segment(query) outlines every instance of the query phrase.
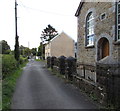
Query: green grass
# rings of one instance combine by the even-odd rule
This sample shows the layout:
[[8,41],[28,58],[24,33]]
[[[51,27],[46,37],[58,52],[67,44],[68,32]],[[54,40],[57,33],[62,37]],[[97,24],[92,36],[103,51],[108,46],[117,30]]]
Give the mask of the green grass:
[[46,60],[39,59],[35,59],[35,61],[39,61],[47,63],[46,62]]
[[66,84],[67,83],[73,84],[73,81],[70,80],[65,78],[65,75],[61,74],[58,72],[53,71],[51,68],[48,68],[48,70],[52,72],[52,74],[64,80]]
[[0,80],[0,110],[2,110],[2,80]]
[[19,68],[13,71],[13,73],[9,74],[2,82],[2,109],[5,110],[10,109],[11,104],[11,100],[13,95],[16,84],[17,79],[19,78],[23,69],[22,69],[26,64],[27,62],[21,65],[20,66]]
[[43,61],[40,59],[34,59],[37,61]]
[[0,54],[0,110],[2,110],[2,79],[1,81],[2,77],[2,54]]

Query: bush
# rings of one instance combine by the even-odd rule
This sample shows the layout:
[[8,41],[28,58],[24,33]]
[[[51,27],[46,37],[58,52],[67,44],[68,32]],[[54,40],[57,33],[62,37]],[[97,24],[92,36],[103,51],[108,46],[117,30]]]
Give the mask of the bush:
[[[15,55],[4,55],[3,53],[2,58],[2,74],[3,78],[8,74],[10,74],[13,70],[17,69],[18,63],[15,59],[14,56]],[[23,58],[21,55],[19,63],[21,64],[25,63],[26,61],[27,63],[27,58]]]
[[65,69],[66,68],[65,64],[66,66],[65,61],[66,57],[65,56],[61,56],[57,59],[59,59],[59,66],[60,74],[65,74]]
[[51,57],[47,57],[47,68],[50,68],[51,61]]
[[19,63],[22,64],[26,62],[27,62],[28,59],[21,56],[20,57]]
[[13,55],[2,55],[2,73],[3,77],[4,77],[15,69],[17,68],[17,62],[14,57]]

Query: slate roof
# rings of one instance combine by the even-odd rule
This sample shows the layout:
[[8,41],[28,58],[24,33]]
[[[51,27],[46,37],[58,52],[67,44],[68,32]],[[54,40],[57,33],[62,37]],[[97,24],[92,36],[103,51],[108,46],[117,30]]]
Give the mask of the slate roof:
[[81,1],[75,14],[76,17],[78,17],[80,13],[80,12],[85,0],[81,0]]

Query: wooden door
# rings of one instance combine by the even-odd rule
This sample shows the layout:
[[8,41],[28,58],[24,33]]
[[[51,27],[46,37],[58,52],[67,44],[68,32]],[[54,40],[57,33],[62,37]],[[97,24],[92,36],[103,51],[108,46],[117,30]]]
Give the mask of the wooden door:
[[102,58],[107,57],[105,56],[109,56],[109,43],[107,39],[104,39],[102,45]]

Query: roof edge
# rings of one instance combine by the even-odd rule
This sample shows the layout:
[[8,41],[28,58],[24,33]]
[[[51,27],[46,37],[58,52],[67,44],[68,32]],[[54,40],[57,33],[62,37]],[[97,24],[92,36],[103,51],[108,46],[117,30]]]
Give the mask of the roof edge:
[[52,39],[50,40],[48,44],[58,37],[62,35],[60,34],[64,34],[74,41],[75,41],[73,38],[63,31],[61,33],[57,35]]
[[85,0],[81,0],[81,1],[75,14],[76,17],[78,17],[80,13],[80,11],[83,5],[84,1]]

